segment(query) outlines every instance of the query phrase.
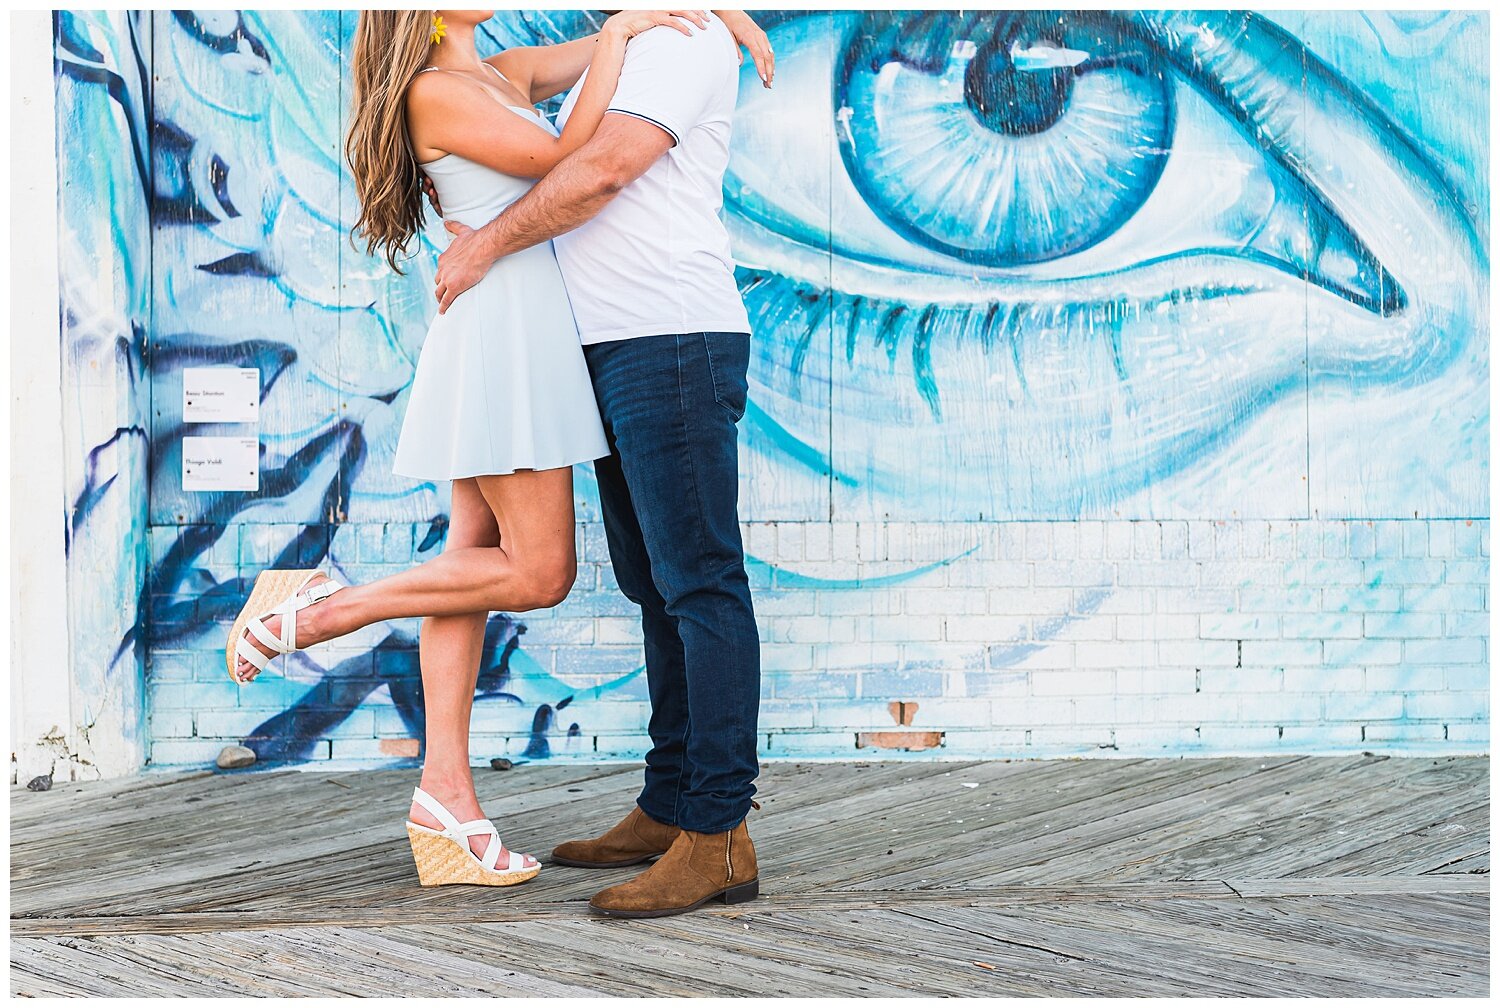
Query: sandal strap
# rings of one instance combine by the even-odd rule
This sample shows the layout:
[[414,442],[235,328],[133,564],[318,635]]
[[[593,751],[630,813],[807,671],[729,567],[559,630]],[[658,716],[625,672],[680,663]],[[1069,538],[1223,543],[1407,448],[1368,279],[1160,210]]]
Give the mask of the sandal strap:
[[298,650],[296,646],[296,632],[297,612],[327,598],[345,586],[329,578],[322,583],[295,595],[285,603],[286,611],[281,622],[281,633],[283,653],[289,654]]
[[458,841],[472,853],[467,841],[476,836],[487,836],[489,841],[480,860],[482,867],[486,870],[493,871],[500,851],[504,846],[493,823],[488,818],[461,823],[456,831]]
[[330,578],[322,583],[306,590],[300,595],[306,601],[302,607],[322,601],[346,586]]
[[278,636],[271,633],[264,623],[263,618],[254,618],[246,622],[246,631],[252,635],[264,645],[273,649],[278,653],[283,654],[288,653]]
[[259,671],[264,671],[271,661],[271,657],[265,654],[254,647],[242,636],[236,644],[236,656],[248,662]]
[[[473,836],[489,836],[490,840],[480,861],[483,868],[493,872],[501,850],[505,848],[492,821],[488,819],[479,819],[461,823],[438,801],[417,786],[412,797],[414,801],[434,816],[443,827],[443,834],[459,842],[462,847],[472,855],[468,842]],[[524,866],[524,859],[513,850],[508,861],[509,870],[516,870]]]
[[414,788],[413,800],[436,818],[442,826],[445,833],[455,833],[462,827],[457,819],[438,801],[419,787]]
[[[299,611],[325,599],[345,587],[342,583],[330,579],[320,584],[294,594],[274,607],[262,617],[249,619],[246,624],[246,630],[255,636],[260,643],[282,655],[292,654],[298,650],[296,643],[296,615]],[[279,634],[272,634],[263,621],[270,616],[281,616]],[[263,671],[266,665],[251,658],[241,646],[237,646],[236,653]],[[261,653],[250,647],[249,652]],[[242,637],[239,645],[245,645]]]
[[504,849],[497,832],[491,834],[490,840],[481,859],[481,866],[488,871],[494,871],[500,850]]
[[466,838],[483,835],[498,835],[496,829],[491,821],[487,819],[468,821],[460,824],[455,832],[459,836]]

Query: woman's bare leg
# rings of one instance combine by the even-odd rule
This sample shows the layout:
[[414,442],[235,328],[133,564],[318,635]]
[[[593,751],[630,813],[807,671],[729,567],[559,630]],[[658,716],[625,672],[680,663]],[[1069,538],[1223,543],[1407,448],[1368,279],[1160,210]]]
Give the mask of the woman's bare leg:
[[[565,599],[576,575],[571,467],[540,471],[523,471],[501,476],[479,476],[474,480],[495,517],[500,536],[499,546],[465,546],[452,549],[425,563],[368,584],[351,586],[298,612],[296,643],[302,649],[352,632],[377,621],[397,618],[467,615],[493,611],[518,612],[550,607]],[[237,670],[243,683],[252,680],[258,671],[242,660]],[[279,634],[279,618],[265,620],[270,632]],[[253,636],[246,635],[251,644],[265,651]]]
[[[423,688],[425,724],[425,747],[421,786],[462,822],[483,818],[473,784],[470,766],[469,733],[476,680],[481,659],[488,612],[428,617],[421,624],[420,659]],[[499,547],[499,527],[475,480],[467,479],[453,482],[451,519],[444,550]],[[437,819],[413,801],[408,818],[430,828],[442,828]],[[474,837],[469,842],[476,856],[482,857],[489,842],[488,837]],[[501,851],[496,864],[507,864],[507,852]]]
[[[297,646],[306,647],[347,633],[380,619],[425,616],[420,645],[427,747],[421,786],[462,821],[482,818],[469,769],[468,732],[486,619],[490,611],[524,611],[559,604],[570,589],[577,572],[571,468],[462,479],[454,483],[453,520],[444,554],[410,570],[365,585],[349,587],[298,612]],[[420,825],[440,826],[425,810],[413,804],[409,816]],[[471,849],[482,858],[489,841],[483,837],[471,839]],[[240,663],[243,682],[253,679],[254,668]],[[269,631],[279,634],[279,620],[266,620]],[[496,865],[508,864],[508,852],[501,849]]]

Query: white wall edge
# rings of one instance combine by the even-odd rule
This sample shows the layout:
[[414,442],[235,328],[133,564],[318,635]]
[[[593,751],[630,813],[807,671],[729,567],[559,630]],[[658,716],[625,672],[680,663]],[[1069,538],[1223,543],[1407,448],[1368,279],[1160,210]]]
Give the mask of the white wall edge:
[[71,780],[77,767],[69,755],[77,749],[72,714],[64,526],[67,511],[62,386],[62,355],[59,307],[58,225],[52,15],[48,10],[11,14],[10,120],[11,304],[9,472],[10,476],[10,634],[12,773],[21,783],[47,773]]

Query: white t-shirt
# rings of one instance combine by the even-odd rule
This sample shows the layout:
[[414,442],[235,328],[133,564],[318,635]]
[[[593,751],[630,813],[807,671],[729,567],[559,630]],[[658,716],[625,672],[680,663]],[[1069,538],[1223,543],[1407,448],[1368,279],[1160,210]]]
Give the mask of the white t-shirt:
[[[665,334],[717,331],[750,333],[748,318],[734,278],[728,235],[719,216],[739,74],[734,38],[717,18],[710,17],[711,25],[688,36],[666,26],[652,29],[629,42],[619,84],[608,110],[648,120],[671,135],[675,145],[635,181],[623,189],[593,220],[553,240],[583,344]],[[567,97],[558,117],[559,129],[567,121],[583,81]]]

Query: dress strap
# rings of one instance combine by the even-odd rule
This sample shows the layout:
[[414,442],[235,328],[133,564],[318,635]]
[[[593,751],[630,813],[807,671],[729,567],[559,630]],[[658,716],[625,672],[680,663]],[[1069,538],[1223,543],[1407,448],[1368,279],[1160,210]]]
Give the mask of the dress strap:
[[[485,64],[483,65],[495,72],[497,77],[514,88],[514,84],[510,84],[510,79],[500,72],[498,66],[493,65],[493,63],[485,63],[481,59],[480,62]],[[426,66],[416,73],[419,74],[428,74],[429,71],[441,71],[441,66]]]

